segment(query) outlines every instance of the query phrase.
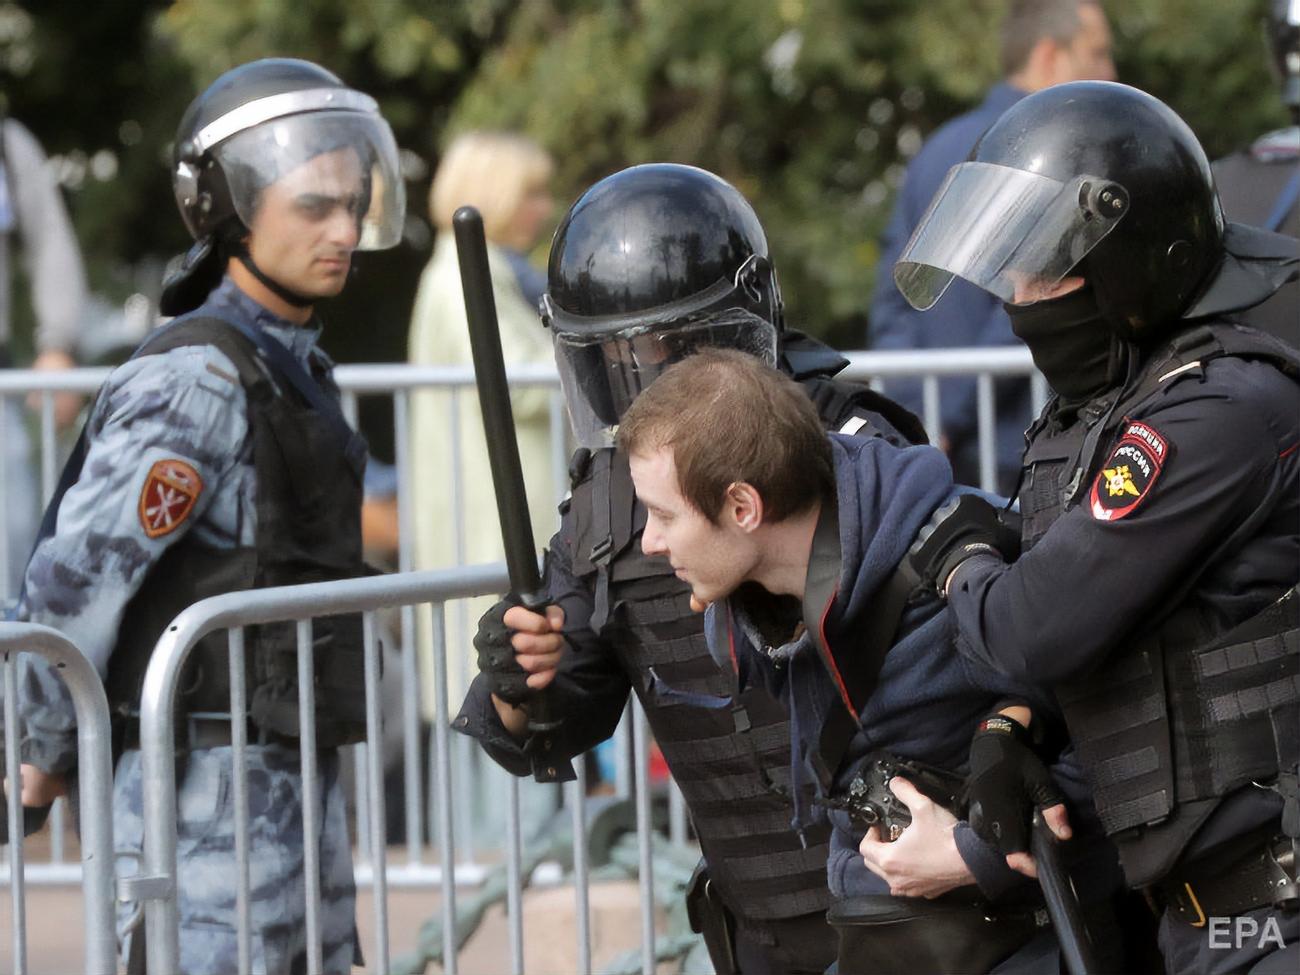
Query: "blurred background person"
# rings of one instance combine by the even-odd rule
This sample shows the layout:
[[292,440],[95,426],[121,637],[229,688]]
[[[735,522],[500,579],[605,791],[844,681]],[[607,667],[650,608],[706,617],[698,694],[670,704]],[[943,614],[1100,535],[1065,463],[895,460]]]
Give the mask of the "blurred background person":
[[[1110,31],[1105,13],[1097,0],[1013,0],[1000,28],[1000,56],[1004,79],[992,87],[981,105],[936,129],[908,166],[894,211],[884,234],[868,325],[868,346],[873,349],[920,349],[1009,345],[1018,343],[999,300],[957,279],[935,308],[923,315],[910,307],[895,286],[891,269],[951,167],[965,161],[978,139],[1007,109],[1029,93],[1060,83],[1079,80],[1115,80]],[[940,383],[940,444],[950,456],[958,483],[980,484],[975,378],[947,379]],[[1024,431],[1031,418],[1030,386],[1026,380],[1006,379],[995,381],[996,433],[996,484],[987,486],[1008,495],[1014,490],[1019,473]],[[919,415],[924,414],[920,381],[889,382],[886,391]]]
[[[541,326],[536,297],[544,287],[544,275],[529,266],[526,255],[539,238],[552,213],[552,160],[540,145],[520,135],[481,131],[460,135],[448,147],[435,173],[430,194],[430,213],[437,232],[433,254],[420,279],[409,336],[409,360],[418,365],[469,365],[472,360],[457,254],[451,227],[453,213],[462,205],[473,205],[482,213],[503,352],[507,366],[553,362],[551,335]],[[459,456],[453,456],[452,392],[427,389],[413,394],[410,450],[415,569],[429,569],[502,560],[504,555],[480,412],[472,391],[458,398]],[[556,478],[551,461],[549,390],[534,388],[514,392],[511,397],[523,471],[529,490],[529,506],[538,552],[544,546],[554,519]],[[471,669],[473,624],[495,599],[471,600],[464,611],[447,614],[449,701],[463,698]],[[418,615],[426,719],[434,718],[429,614]],[[462,473],[458,498],[453,495],[452,470],[458,465]]]
[[[1300,0],[1272,0],[1271,15],[1267,26],[1269,48],[1281,86],[1282,99],[1292,117],[1292,125],[1268,133],[1255,140],[1251,146],[1216,162],[1212,167],[1226,218],[1300,238]],[[1264,303],[1240,315],[1241,319],[1300,348],[1300,282],[1292,281]]]
[[[87,289],[82,257],[63,198],[53,178],[44,151],[30,131],[18,121],[0,113],[0,368],[17,366],[13,352],[13,311],[16,255],[20,253],[35,318],[33,369],[43,370],[67,369],[75,365],[73,354],[81,332]],[[0,401],[0,434],[3,438],[3,534],[0,547],[0,582],[4,587],[5,605],[16,599],[23,568],[35,538],[39,511],[38,458],[34,455],[25,415],[18,400],[3,397]],[[56,424],[61,428],[71,423],[79,410],[80,398],[74,394],[59,394],[54,401]],[[28,399],[29,408],[39,409],[39,396]]]

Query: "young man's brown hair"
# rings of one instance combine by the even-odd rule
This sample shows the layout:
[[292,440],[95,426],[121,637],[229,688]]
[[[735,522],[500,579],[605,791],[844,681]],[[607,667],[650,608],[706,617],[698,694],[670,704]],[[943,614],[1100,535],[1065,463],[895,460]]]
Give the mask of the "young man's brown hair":
[[732,349],[707,349],[672,366],[633,402],[619,426],[618,443],[629,455],[671,448],[683,497],[712,521],[716,521],[729,487],[739,481],[752,485],[763,499],[765,520],[775,522],[805,511],[835,492],[831,447],[815,407],[795,381],[750,355]]

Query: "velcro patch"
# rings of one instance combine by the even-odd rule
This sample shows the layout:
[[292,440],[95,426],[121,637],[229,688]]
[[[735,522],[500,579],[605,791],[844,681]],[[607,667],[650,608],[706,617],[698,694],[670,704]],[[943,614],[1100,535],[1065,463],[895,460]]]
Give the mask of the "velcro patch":
[[1150,492],[1159,475],[1168,456],[1168,444],[1165,438],[1149,425],[1138,421],[1128,421],[1124,432],[1114,450],[1099,472],[1090,492],[1090,509],[1095,520],[1115,521],[1123,518],[1136,509]]
[[140,522],[145,533],[151,539],[166,535],[177,529],[191,513],[203,487],[201,477],[191,465],[178,459],[167,459],[154,463],[146,476],[138,507]]

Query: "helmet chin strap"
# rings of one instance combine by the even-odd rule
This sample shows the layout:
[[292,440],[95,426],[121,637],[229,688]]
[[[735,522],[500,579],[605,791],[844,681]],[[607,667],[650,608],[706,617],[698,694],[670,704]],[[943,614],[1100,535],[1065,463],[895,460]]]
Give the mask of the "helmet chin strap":
[[261,283],[277,296],[292,306],[298,308],[305,308],[313,305],[317,299],[294,292],[274,280],[266,274],[257,266],[247,248],[241,244],[236,249],[234,255],[239,262]]

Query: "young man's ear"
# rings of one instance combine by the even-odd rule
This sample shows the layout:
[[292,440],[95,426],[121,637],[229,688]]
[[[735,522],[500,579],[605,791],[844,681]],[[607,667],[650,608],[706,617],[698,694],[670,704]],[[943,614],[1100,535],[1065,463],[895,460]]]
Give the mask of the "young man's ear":
[[752,532],[762,525],[764,514],[763,501],[758,491],[748,482],[734,482],[727,490],[724,501],[723,514],[745,532]]

